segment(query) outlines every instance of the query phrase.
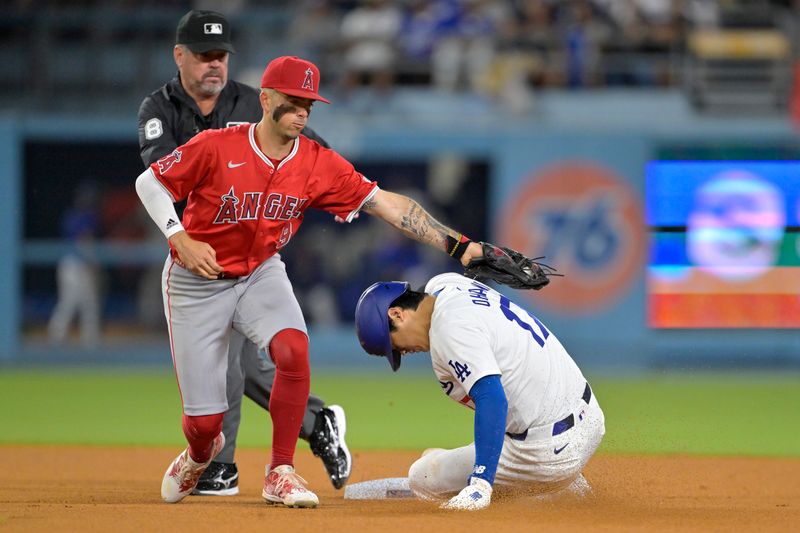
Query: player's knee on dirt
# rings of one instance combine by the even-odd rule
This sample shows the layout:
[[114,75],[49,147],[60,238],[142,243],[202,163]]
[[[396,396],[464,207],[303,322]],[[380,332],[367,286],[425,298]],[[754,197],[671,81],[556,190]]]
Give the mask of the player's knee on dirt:
[[450,450],[438,448],[426,450],[420,458],[410,466],[408,477],[410,488],[418,498],[432,500],[440,500],[449,498],[457,493],[466,486],[473,467],[475,456],[474,448],[471,444],[463,447]]
[[408,476],[410,490],[419,498],[426,500],[440,500],[444,498],[444,494],[441,491],[440,480],[436,475],[440,467],[439,463],[436,459],[436,453],[427,453],[410,466]]
[[222,430],[222,425],[224,413],[196,416],[183,415],[183,419],[182,426],[184,434],[189,444],[189,452],[192,459],[198,462],[206,462],[209,458],[212,445],[214,439]]
[[309,368],[308,339],[304,332],[294,329],[284,329],[277,333],[270,342],[269,347],[269,354],[275,364],[277,371],[285,375],[308,375],[310,372]]

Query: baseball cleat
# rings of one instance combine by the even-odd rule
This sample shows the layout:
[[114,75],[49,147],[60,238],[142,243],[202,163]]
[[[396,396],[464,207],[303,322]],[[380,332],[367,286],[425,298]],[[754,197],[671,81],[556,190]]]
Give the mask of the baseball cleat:
[[200,477],[214,458],[224,446],[225,438],[221,432],[213,441],[209,460],[203,463],[197,463],[189,455],[188,447],[172,462],[166,471],[162,481],[161,494],[164,501],[168,503],[175,503],[179,502],[191,493],[197,484]]
[[198,482],[192,493],[194,495],[227,496],[235,495],[239,493],[238,480],[238,470],[235,463],[224,463],[212,461],[200,477]]
[[337,405],[332,405],[321,410],[317,415],[314,430],[309,438],[310,447],[314,455],[321,458],[331,481],[335,489],[341,489],[348,481],[352,468],[352,458],[345,441],[346,425],[346,420],[343,408]]
[[480,478],[472,477],[468,486],[463,489],[455,496],[448,501],[439,506],[441,509],[452,510],[475,511],[484,509],[490,505],[493,489],[490,483]]
[[267,464],[262,496],[268,504],[281,503],[288,507],[303,508],[315,508],[319,502],[318,497],[306,487],[306,481],[296,473],[293,467],[289,465],[281,465],[271,470]]

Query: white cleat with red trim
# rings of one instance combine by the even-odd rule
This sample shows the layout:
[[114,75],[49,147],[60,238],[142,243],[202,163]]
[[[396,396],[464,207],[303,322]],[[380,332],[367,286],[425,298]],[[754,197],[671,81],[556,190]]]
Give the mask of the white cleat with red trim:
[[191,493],[197,484],[201,475],[223,447],[225,442],[225,436],[221,433],[213,440],[211,453],[207,462],[197,464],[189,455],[188,448],[183,451],[170,465],[166,471],[162,481],[161,491],[162,499],[168,503],[175,503],[179,502]]
[[305,508],[315,508],[319,502],[318,497],[306,487],[306,481],[294,471],[293,467],[289,465],[280,465],[271,471],[269,464],[266,469],[266,473],[262,495],[268,504],[281,503],[288,507]]

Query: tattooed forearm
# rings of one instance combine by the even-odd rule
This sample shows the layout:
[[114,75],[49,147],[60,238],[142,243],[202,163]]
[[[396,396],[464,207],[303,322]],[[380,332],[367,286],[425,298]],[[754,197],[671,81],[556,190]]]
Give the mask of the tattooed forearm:
[[453,235],[457,233],[443,225],[435,219],[428,213],[415,201],[411,201],[408,210],[400,219],[398,227],[405,233],[416,240],[441,248],[446,248],[446,236]]
[[373,197],[364,203],[362,210],[372,215],[378,216],[388,223],[401,231],[407,236],[416,240],[440,249],[447,251],[447,243],[446,239],[448,236],[456,238],[460,237],[459,233],[443,225],[422,208],[419,203],[407,196],[386,191],[378,190]]

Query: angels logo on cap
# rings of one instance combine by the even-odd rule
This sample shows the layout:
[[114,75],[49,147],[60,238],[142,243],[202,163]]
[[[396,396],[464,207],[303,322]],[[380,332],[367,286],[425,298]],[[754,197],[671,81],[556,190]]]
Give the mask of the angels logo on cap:
[[303,82],[302,89],[307,89],[313,91],[314,89],[312,75],[313,77],[313,72],[309,67],[305,72],[306,75]]
[[282,56],[271,61],[266,68],[262,77],[261,88],[270,88],[288,95],[330,103],[330,101],[318,94],[315,90],[315,83],[319,85],[319,70],[312,62],[293,56]]

